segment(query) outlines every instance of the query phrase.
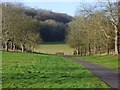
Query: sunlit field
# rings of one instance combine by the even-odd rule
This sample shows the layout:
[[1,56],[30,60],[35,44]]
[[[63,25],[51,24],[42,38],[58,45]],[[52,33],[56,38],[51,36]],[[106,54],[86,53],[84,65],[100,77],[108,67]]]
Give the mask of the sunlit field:
[[50,44],[42,44],[38,45],[36,49],[35,50],[35,51],[43,53],[54,54],[59,53],[57,52],[62,52],[66,55],[73,55],[73,53],[74,49],[73,49],[67,44],[61,44],[57,43],[59,44],[55,43],[57,44],[53,43],[48,43]]

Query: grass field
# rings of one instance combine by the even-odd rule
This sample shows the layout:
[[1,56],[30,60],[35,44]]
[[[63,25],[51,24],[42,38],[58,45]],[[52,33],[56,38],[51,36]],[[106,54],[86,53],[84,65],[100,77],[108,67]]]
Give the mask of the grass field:
[[76,57],[81,59],[84,60],[88,60],[94,63],[97,63],[104,66],[117,70],[119,69],[120,71],[120,68],[118,64],[119,62],[120,64],[120,58],[117,57],[119,56],[111,55],[103,55],[99,56],[101,55],[98,55],[94,56],[82,56]]
[[[68,44],[60,43],[46,43],[42,44],[38,45],[38,46],[35,51],[41,52],[41,53],[56,54],[58,52],[64,52],[65,55],[73,55],[73,51],[75,51],[71,48],[70,48]],[[101,65],[109,67],[113,69],[118,70],[120,67],[118,67],[118,60],[120,63],[120,60],[117,59],[119,59],[118,56],[108,55],[98,55],[94,56],[80,56],[78,57],[85,60],[89,60],[95,63],[101,64]]]
[[70,48],[68,44],[56,43],[44,43],[46,44],[42,44],[38,45],[35,51],[43,53],[56,54],[58,52],[64,52],[65,55],[73,55],[73,51],[75,51],[71,48]]
[[48,55],[35,54],[27,53],[19,53],[7,52],[3,52],[3,59],[2,63],[3,69],[2,74],[3,88],[79,88],[108,88],[108,86],[99,79],[96,77],[90,72],[80,65],[74,62],[69,60],[65,60],[64,58],[58,56]]

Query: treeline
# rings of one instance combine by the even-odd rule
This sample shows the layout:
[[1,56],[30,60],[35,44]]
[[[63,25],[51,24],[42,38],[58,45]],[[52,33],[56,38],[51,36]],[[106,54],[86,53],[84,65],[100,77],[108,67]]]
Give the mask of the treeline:
[[40,21],[39,26],[39,32],[43,41],[46,42],[57,42],[55,41],[60,42],[64,42],[66,35],[67,27],[67,23],[68,23],[73,20],[73,17],[63,13],[57,13],[47,10],[37,9],[31,8],[27,8],[25,9],[25,13],[27,16],[31,16],[33,18],[38,19],[36,20]]
[[104,3],[98,3],[95,7],[93,6],[89,6],[87,3],[87,7],[82,7],[81,5],[80,9],[77,10],[77,14],[75,18],[76,19],[69,23],[68,28],[68,35],[66,39],[67,43],[76,50],[74,54],[83,55],[103,54],[120,54],[120,9],[120,2],[110,3],[112,2],[108,2]]
[[68,15],[64,13],[56,13],[49,10],[40,9],[30,8],[29,7],[25,9],[25,14],[28,16],[30,16],[37,19],[37,20],[44,21],[50,19],[51,21],[51,19],[56,21],[57,22],[66,24],[66,23],[70,22],[73,18],[73,17]]
[[38,33],[38,21],[36,19],[26,16],[26,14],[24,12],[23,7],[19,6],[19,4],[3,3],[2,5],[1,3],[2,11],[2,41],[3,47],[7,52],[9,48],[10,49],[13,50],[17,49],[21,49],[22,52],[28,50],[26,51],[30,50],[33,50],[36,44],[40,41],[40,37]]
[[0,39],[2,39],[2,43],[3,47],[7,52],[10,48],[10,50],[15,50],[15,49],[23,51],[34,51],[35,46],[40,43],[45,41],[49,42],[52,41],[64,41],[66,33],[67,28],[67,23],[68,23],[74,18],[66,14],[56,13],[55,13],[51,11],[39,9],[30,8],[18,3],[2,3],[1,5],[0,3],[0,7],[2,7],[2,36]]

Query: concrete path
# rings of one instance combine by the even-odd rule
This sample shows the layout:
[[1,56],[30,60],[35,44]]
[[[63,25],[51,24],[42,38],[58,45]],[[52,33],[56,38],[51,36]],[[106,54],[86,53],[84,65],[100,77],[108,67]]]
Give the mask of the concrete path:
[[119,77],[120,73],[118,73],[118,72],[106,67],[101,66],[97,64],[94,64],[88,61],[84,60],[82,60],[72,57],[65,56],[65,58],[67,58],[76,62],[82,65],[89,70],[95,75],[98,77],[109,86],[112,88],[114,88],[116,90],[116,89],[119,90],[120,90],[120,88],[118,84],[120,84],[117,82],[120,82],[120,80],[118,80],[118,75]]

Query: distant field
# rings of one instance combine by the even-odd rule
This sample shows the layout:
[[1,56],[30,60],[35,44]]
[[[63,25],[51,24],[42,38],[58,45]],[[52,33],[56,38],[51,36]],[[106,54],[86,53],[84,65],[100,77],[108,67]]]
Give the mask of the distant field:
[[99,56],[101,55],[98,55],[94,56],[82,56],[76,57],[81,59],[84,60],[88,60],[94,63],[97,63],[104,66],[117,70],[119,69],[120,71],[120,68],[118,64],[119,62],[120,64],[120,58],[117,57],[119,56],[111,55],[103,55]]
[[25,53],[17,53],[3,52],[3,58],[2,67],[3,65],[2,74],[2,84],[3,88],[79,88],[108,88],[108,86],[99,79],[97,78],[90,72],[80,65],[74,62],[69,60],[65,60],[64,58],[58,56],[48,55],[35,54]]
[[58,52],[64,52],[65,55],[73,55],[73,51],[75,51],[67,44],[54,43],[50,43],[48,44],[47,42],[46,44],[42,44],[38,45],[35,51],[43,53],[56,54]]

